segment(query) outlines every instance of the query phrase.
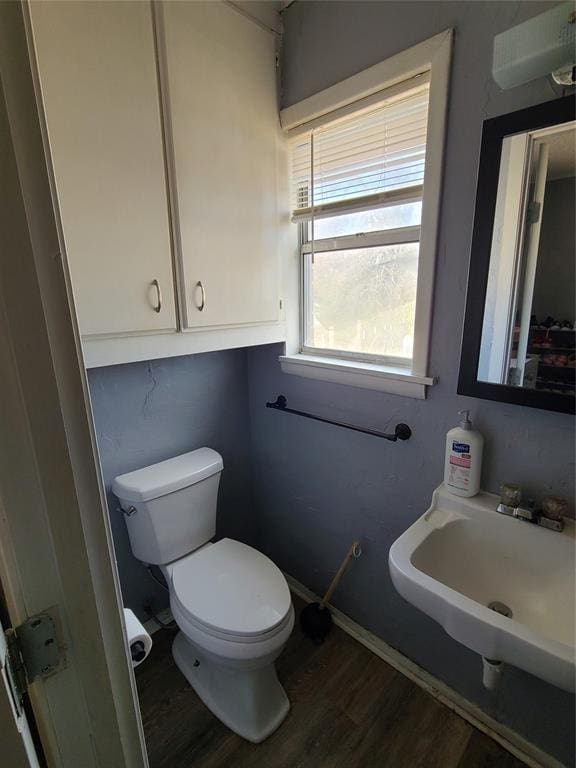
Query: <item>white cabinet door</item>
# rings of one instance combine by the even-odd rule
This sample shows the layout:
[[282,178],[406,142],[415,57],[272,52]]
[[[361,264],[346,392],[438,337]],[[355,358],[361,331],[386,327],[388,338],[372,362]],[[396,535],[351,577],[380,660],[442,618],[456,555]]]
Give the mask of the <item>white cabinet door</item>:
[[[176,329],[176,316],[160,106],[152,15],[150,2],[30,2],[30,14],[49,143],[79,324],[83,335],[149,332]],[[163,305],[158,311],[160,291]]]
[[172,142],[172,180],[181,262],[182,301],[185,327],[224,326],[278,321],[279,311],[279,290],[277,156],[279,135],[274,36],[230,7],[220,2],[176,2],[159,4],[165,47],[163,64]]

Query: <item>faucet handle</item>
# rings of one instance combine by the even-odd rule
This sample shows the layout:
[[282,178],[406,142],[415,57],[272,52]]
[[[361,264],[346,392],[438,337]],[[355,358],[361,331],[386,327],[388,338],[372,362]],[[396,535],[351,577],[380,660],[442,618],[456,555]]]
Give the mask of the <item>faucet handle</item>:
[[497,507],[497,512],[509,516],[515,516],[515,510],[519,507],[521,498],[521,489],[519,485],[508,483],[503,483],[500,487],[500,502]]
[[519,485],[511,483],[503,483],[500,487],[501,503],[507,506],[514,508],[518,507],[520,505],[522,493]]
[[564,528],[564,517],[566,517],[568,505],[566,500],[560,497],[545,497],[542,502],[542,509],[537,521],[539,525],[554,531],[561,532]]
[[566,499],[560,497],[551,496],[543,498],[542,502],[542,514],[549,519],[554,520],[560,520],[566,516],[568,505]]

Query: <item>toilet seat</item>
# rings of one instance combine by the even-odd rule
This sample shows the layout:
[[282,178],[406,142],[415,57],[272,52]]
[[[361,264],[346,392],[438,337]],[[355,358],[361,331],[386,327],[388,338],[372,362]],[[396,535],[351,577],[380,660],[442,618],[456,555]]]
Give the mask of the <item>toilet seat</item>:
[[253,548],[232,539],[223,539],[216,543],[202,548],[173,564],[171,571],[171,601],[174,612],[186,618],[187,622],[201,632],[228,641],[246,643],[263,641],[282,632],[291,616],[291,598],[287,583],[282,573],[270,559]]
[[[211,648],[214,641],[222,641],[227,647],[233,645],[254,646],[254,653],[258,653],[255,648],[258,645],[262,646],[267,645],[269,641],[273,641],[279,636],[284,634],[290,624],[289,636],[293,627],[294,613],[292,606],[289,610],[282,622],[273,629],[268,632],[257,635],[236,635],[216,630],[200,622],[189,614],[184,612],[181,606],[172,597],[171,604],[171,610],[177,624],[187,635],[201,644],[207,643]],[[206,638],[201,642],[200,637]],[[225,646],[219,645],[220,649]]]

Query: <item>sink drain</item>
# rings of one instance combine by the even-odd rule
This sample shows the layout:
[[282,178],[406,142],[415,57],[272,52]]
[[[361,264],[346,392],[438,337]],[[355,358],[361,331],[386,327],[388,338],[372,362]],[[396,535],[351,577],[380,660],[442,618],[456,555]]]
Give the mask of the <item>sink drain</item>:
[[488,608],[503,616],[510,618],[512,617],[512,610],[505,604],[501,602],[497,601],[493,601],[488,604]]

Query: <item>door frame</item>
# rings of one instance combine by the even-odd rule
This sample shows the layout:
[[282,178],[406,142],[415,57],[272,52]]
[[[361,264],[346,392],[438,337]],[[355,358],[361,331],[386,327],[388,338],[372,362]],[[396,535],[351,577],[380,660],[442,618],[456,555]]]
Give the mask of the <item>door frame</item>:
[[64,671],[30,685],[30,700],[47,763],[65,768],[140,768],[148,765],[134,677],[121,612],[121,596],[89,402],[89,394],[64,253],[49,183],[49,162],[44,149],[28,49],[24,9],[21,3],[0,3],[0,138],[4,146],[0,158],[0,236],[4,246],[0,250],[0,496],[0,578],[11,620],[16,624],[45,609],[57,616],[67,662]]

